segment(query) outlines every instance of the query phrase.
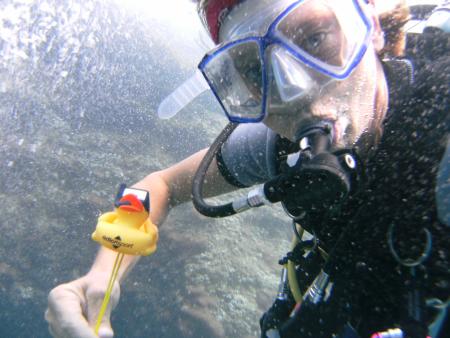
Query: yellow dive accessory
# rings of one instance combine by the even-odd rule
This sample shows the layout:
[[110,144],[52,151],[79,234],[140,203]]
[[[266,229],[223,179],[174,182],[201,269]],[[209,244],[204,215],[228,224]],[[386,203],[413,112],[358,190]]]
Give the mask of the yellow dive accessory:
[[98,242],[103,246],[118,253],[113,268],[95,327],[95,332],[98,336],[98,331],[109,301],[111,292],[119,270],[122,261],[125,254],[134,255],[149,255],[156,251],[156,245],[158,238],[158,232],[157,228],[151,221],[149,217],[150,203],[149,193],[143,190],[127,188],[123,183],[119,189],[115,202],[115,210],[104,214],[99,217],[96,229],[92,235],[92,239]]

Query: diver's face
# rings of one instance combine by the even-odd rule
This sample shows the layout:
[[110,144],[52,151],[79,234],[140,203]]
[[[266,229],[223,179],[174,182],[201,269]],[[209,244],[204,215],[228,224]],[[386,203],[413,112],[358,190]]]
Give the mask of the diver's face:
[[270,128],[281,135],[293,141],[297,140],[299,130],[306,126],[325,120],[333,123],[335,131],[335,146],[349,146],[357,141],[363,132],[367,131],[374,117],[376,90],[376,55],[373,48],[369,48],[360,63],[354,70],[349,77],[341,81],[330,81],[324,86],[311,93],[291,102],[278,105],[272,105],[269,112],[263,122]]
[[[369,127],[374,114],[377,74],[376,50],[370,45],[359,63],[349,76],[343,80],[337,80],[329,78],[325,75],[311,69],[303,63],[301,72],[303,79],[297,83],[306,83],[304,93],[291,100],[281,99],[283,95],[280,91],[280,87],[276,80],[274,60],[280,55],[284,56],[282,48],[275,44],[267,48],[264,56],[267,67],[267,92],[266,116],[263,122],[270,128],[281,135],[293,141],[297,141],[298,131],[308,125],[325,120],[333,123],[335,130],[335,146],[348,146],[356,142],[359,137]],[[294,12],[280,26],[280,30],[287,36],[291,37],[294,43],[307,53],[328,64],[339,67],[344,63],[348,52],[348,41],[334,12],[330,11],[329,2],[334,0],[307,0],[301,11]],[[261,95],[260,74],[251,71],[251,61],[234,66],[247,68],[240,71],[248,89],[254,88],[254,96]],[[226,30],[221,32],[222,40],[234,40],[240,37],[234,29],[228,36]],[[253,34],[244,30],[242,36]],[[267,27],[262,27],[258,31],[264,31]],[[246,0],[253,3],[257,0]],[[294,62],[303,62],[298,59]]]

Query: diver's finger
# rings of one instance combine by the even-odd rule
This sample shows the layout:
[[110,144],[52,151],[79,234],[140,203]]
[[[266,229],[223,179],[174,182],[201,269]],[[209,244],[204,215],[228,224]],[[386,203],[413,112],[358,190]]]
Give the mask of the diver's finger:
[[51,291],[48,298],[48,308],[45,314],[45,318],[51,327],[50,331],[54,337],[87,338],[95,338],[96,336],[83,315],[83,311],[85,300],[80,290],[73,283],[60,285]]
[[49,323],[49,331],[52,337],[57,338],[98,338],[95,334],[93,330],[88,326],[87,322],[84,317],[81,316],[71,317],[71,320],[62,319],[57,321],[53,320]]
[[93,330],[87,325],[87,321],[85,324],[80,324],[80,321],[76,321],[55,323],[50,324],[49,329],[51,335],[55,338],[99,338],[95,334]]
[[51,311],[47,308],[45,312],[44,317],[48,324],[49,322],[50,324],[50,322],[52,319],[50,312]]
[[55,337],[54,330],[53,332],[52,328],[50,324],[48,326],[48,330],[51,336],[54,337]]

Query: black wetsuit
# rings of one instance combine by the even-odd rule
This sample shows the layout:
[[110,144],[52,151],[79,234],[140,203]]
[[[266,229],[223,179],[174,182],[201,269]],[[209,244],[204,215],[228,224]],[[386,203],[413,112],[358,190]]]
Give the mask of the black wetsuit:
[[[363,186],[345,205],[338,219],[328,219],[313,228],[321,242],[333,255],[333,263],[329,271],[333,284],[331,295],[328,300],[298,319],[295,326],[281,328],[281,337],[329,337],[342,331],[345,324],[351,325],[360,337],[368,337],[372,334],[391,328],[402,327],[408,337],[424,338],[434,313],[423,308],[422,323],[415,322],[413,314],[409,313],[408,300],[414,288],[420,290],[421,300],[437,298],[446,302],[450,293],[449,263],[450,229],[438,219],[435,198],[436,174],[447,144],[450,127],[450,58],[448,49],[443,52],[442,43],[448,48],[448,41],[439,36],[436,42],[426,39],[409,52],[414,54],[414,85],[389,81],[390,95],[388,115],[385,121],[383,137],[375,153],[368,161]],[[424,252],[427,241],[426,230],[432,235],[432,247],[429,257],[419,266],[415,268],[415,278],[411,278],[411,269],[398,263],[394,257],[388,244],[388,234],[391,234],[392,246],[400,258],[416,259]],[[388,78],[396,78],[396,69],[387,67]],[[442,35],[447,40],[449,35]],[[428,46],[435,46],[433,51]]]
[[[333,285],[330,297],[323,303],[305,314],[292,326],[275,325],[281,330],[281,337],[330,337],[341,332],[346,324],[354,328],[355,337],[368,337],[373,333],[396,327],[401,327],[420,338],[426,337],[426,326],[433,318],[432,311],[424,311],[422,323],[413,323],[408,310],[407,300],[415,286],[419,284],[423,299],[437,298],[445,302],[450,294],[449,275],[449,226],[438,219],[435,193],[437,172],[446,147],[449,133],[449,115],[450,57],[449,34],[437,31],[421,34],[408,46],[407,55],[414,67],[414,82],[410,85],[408,76],[395,64],[387,63],[385,68],[390,92],[388,111],[384,124],[384,132],[376,151],[371,155],[365,164],[365,172],[357,190],[343,207],[339,216],[326,217],[314,225],[314,231],[323,246],[332,256],[327,266]],[[218,160],[223,175],[230,183],[240,187],[263,182],[272,178],[280,165],[276,160],[279,147],[294,148],[299,146],[277,141],[280,137],[262,124],[253,126],[243,125],[239,126],[224,145]],[[397,262],[388,245],[389,230],[391,230],[393,248],[400,257],[413,259],[421,255],[427,242],[427,231],[431,234],[432,244],[430,255],[416,270],[416,278],[411,278],[411,271]],[[300,279],[306,287],[312,281],[303,275]],[[339,337],[351,337],[349,333]],[[314,271],[308,275],[314,277]]]

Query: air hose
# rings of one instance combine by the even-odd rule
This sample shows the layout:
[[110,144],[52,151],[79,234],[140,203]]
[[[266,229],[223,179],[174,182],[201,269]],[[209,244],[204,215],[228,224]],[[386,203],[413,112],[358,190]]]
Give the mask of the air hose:
[[194,206],[200,213],[206,216],[215,218],[220,217],[224,217],[236,214],[236,212],[231,202],[223,205],[209,205],[203,198],[203,188],[204,178],[212,161],[221,147],[233,131],[239,124],[230,122],[222,131],[212,144],[201,162],[193,180],[192,193]]

